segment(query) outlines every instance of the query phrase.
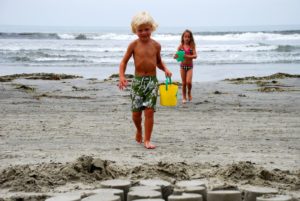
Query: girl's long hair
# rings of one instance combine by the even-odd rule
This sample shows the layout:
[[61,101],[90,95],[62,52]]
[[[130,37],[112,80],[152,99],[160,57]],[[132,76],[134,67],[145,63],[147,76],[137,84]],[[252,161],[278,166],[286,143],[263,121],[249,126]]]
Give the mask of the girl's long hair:
[[196,44],[195,46],[195,42],[194,39],[193,34],[190,30],[186,29],[182,34],[181,39],[181,45],[185,44],[184,43],[184,42],[183,38],[185,33],[189,33],[191,37],[190,44],[189,45],[194,48],[195,48]]

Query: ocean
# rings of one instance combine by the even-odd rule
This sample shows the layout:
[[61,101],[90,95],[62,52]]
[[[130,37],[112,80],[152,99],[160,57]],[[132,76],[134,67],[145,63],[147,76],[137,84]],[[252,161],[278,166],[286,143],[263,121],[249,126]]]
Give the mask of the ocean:
[[[118,67],[129,43],[137,37],[130,32],[130,27],[46,27],[0,26],[0,75],[20,73],[49,72],[81,75],[87,78],[93,78],[104,79],[115,73],[118,73]],[[263,27],[193,27],[189,29],[193,31],[196,44],[198,57],[194,62],[194,69],[193,82],[222,80],[226,78],[269,75],[278,72],[282,72],[294,74],[300,74],[300,26],[268,26]],[[181,35],[185,28],[179,27],[160,27],[151,36],[161,44],[162,48],[161,53],[163,60],[173,73],[173,80],[180,80],[179,63],[172,58],[179,44]],[[126,73],[134,74],[133,60],[131,59],[128,64]],[[164,73],[158,70],[158,76],[160,80],[164,80]]]

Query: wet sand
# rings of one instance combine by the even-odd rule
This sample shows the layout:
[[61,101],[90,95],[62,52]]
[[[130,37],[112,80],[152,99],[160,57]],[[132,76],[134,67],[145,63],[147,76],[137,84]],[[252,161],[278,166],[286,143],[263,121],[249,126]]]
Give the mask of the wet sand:
[[[104,80],[62,77],[46,80],[41,77],[30,79],[26,75],[8,79],[0,77],[0,108],[1,112],[0,131],[0,187],[2,191],[10,190],[36,192],[49,192],[60,186],[75,182],[95,187],[97,181],[109,178],[117,178],[121,177],[135,179],[156,177],[171,180],[202,178],[208,179],[210,184],[221,182],[233,185],[244,185],[248,184],[275,187],[299,197],[300,176],[300,77],[276,76],[272,77],[239,79],[214,82],[193,83],[193,101],[182,105],[180,95],[177,107],[163,107],[158,105],[152,139],[157,146],[156,150],[148,150],[134,141],[134,127],[131,119],[129,90],[121,91],[117,88],[117,78]],[[100,160],[103,165],[101,168],[92,165],[95,160]]]

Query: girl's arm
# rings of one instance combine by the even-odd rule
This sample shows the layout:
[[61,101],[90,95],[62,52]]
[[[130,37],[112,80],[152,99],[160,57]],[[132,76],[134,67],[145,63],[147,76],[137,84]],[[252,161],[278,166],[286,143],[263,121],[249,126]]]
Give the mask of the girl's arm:
[[184,55],[185,58],[194,59],[198,58],[197,57],[197,55],[196,48],[194,47],[192,48],[193,54],[191,55]]
[[[173,57],[175,59],[179,58],[177,57],[179,56],[175,53]],[[177,49],[178,52],[181,48],[181,45],[179,45]]]

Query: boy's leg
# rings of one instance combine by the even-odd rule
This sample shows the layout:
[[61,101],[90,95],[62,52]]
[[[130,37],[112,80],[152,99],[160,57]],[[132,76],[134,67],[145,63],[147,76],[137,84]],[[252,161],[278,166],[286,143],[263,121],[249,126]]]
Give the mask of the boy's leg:
[[145,120],[145,133],[144,146],[148,149],[154,149],[155,147],[155,145],[151,144],[150,139],[151,141],[151,136],[153,128],[154,122],[154,109],[152,108],[147,108],[144,110]]
[[186,101],[186,71],[181,67],[180,66],[180,70],[182,82],[182,102],[185,103]]
[[138,111],[140,112],[132,112],[132,118],[134,123],[137,130],[136,133],[136,137],[135,137],[137,142],[140,143],[142,143],[142,124],[141,126],[142,120],[142,111]]
[[189,69],[186,73],[187,73],[186,78],[187,78],[186,83],[188,91],[188,100],[190,101],[192,100],[192,96],[191,92],[192,88],[192,83],[193,69]]

